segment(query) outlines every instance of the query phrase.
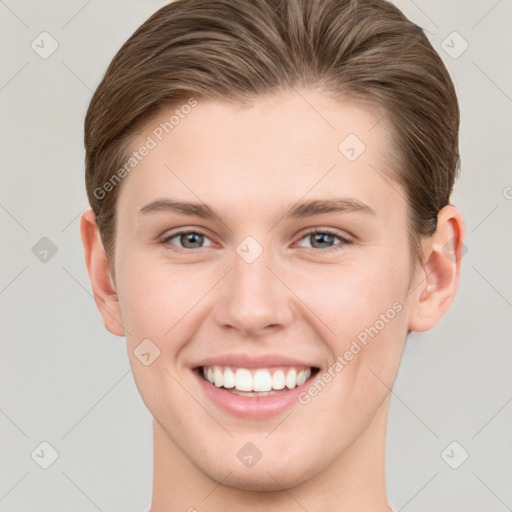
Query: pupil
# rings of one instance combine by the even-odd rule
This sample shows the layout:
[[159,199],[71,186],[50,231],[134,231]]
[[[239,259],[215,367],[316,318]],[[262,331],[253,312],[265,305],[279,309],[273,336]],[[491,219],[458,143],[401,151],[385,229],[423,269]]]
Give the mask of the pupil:
[[315,244],[318,240],[320,244],[324,243],[328,243],[332,242],[332,235],[325,233],[326,234],[320,233],[318,233],[314,235]]
[[[190,241],[192,245],[195,243],[200,245],[200,244],[202,240],[202,235],[193,233],[183,235],[185,241],[184,245],[187,246],[187,243]],[[196,240],[193,239],[195,238]],[[192,247],[195,248],[197,247]]]

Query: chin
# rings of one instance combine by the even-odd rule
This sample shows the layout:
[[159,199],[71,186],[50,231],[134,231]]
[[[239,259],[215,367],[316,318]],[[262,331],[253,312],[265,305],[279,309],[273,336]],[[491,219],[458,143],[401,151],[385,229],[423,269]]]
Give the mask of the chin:
[[[270,470],[263,466],[258,469],[255,467],[246,469],[237,467],[233,468],[224,468],[223,472],[216,471],[211,473],[202,470],[209,478],[218,483],[228,487],[245,491],[255,491],[262,492],[281,491],[292,488],[302,483],[308,479],[304,475],[294,474],[276,469],[272,470],[273,465],[269,464]],[[230,475],[226,476],[227,472]]]

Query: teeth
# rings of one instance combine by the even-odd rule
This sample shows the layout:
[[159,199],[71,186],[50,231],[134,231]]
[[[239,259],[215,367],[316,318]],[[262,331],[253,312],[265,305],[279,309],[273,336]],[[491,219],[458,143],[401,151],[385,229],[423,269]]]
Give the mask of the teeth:
[[223,374],[219,367],[214,367],[213,371],[213,375],[214,383],[216,387],[222,387],[223,385]]
[[237,369],[235,377],[235,388],[240,391],[253,391],[253,381],[251,373],[245,369]]
[[296,380],[297,386],[298,386],[302,385],[306,380],[306,372],[304,371],[300,371],[297,375],[297,382]]
[[284,388],[286,384],[286,378],[284,372],[280,370],[279,370],[274,373],[274,374],[272,378],[272,388],[276,390],[280,390]]
[[286,386],[287,388],[292,389],[297,386],[297,373],[295,369],[292,369],[287,373],[286,378]]
[[252,385],[254,391],[262,391],[260,392],[269,391],[272,389],[272,378],[269,372],[264,370],[258,370],[253,377],[253,381]]
[[233,371],[229,368],[224,371],[223,378],[223,387],[228,388],[234,388],[236,383],[235,375]]
[[260,397],[264,396],[268,396],[276,394],[276,391],[260,392],[245,392],[236,390],[232,390],[231,392],[240,396],[246,396],[253,397],[257,396]]
[[[272,394],[274,390],[292,389],[303,384],[311,375],[311,368],[302,369],[300,368],[295,368],[271,370],[264,369],[250,370],[243,368],[234,369],[218,366],[211,367],[203,367],[203,377],[217,387],[223,387],[229,389],[233,389],[233,392],[244,396],[266,396]],[[257,395],[251,392],[258,392]]]

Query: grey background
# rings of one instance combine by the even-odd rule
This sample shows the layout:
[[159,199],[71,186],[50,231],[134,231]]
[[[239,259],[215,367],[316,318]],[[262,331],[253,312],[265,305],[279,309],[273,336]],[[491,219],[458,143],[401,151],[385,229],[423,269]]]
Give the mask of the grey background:
[[[0,120],[1,161],[0,218],[2,245],[0,256],[0,319],[1,325],[0,392],[0,510],[4,512],[42,511],[141,511],[151,503],[152,447],[151,417],[135,388],[123,339],[106,332],[93,300],[79,236],[79,216],[87,206],[83,175],[83,122],[88,102],[115,51],[148,16],[167,2],[163,0],[62,0],[56,1],[0,0]],[[512,74],[510,65],[512,0],[452,1],[396,0],[406,15],[425,30],[454,77],[462,109],[461,130],[462,176],[451,199],[466,217],[468,253],[463,258],[461,283],[455,302],[443,320],[431,332],[410,335],[394,391],[389,421],[387,470],[389,499],[396,510],[424,512],[497,512],[512,510],[512,348],[511,339],[512,315],[512,180],[510,151],[512,116]],[[60,46],[45,60],[30,46],[43,30],[49,32]],[[47,470],[38,465],[49,461],[50,450],[39,444],[46,440],[60,455]],[[464,42],[452,32],[457,31],[470,47],[455,59]],[[42,253],[48,243],[49,238],[58,252]],[[449,467],[459,465],[466,451],[470,457],[456,469]]]

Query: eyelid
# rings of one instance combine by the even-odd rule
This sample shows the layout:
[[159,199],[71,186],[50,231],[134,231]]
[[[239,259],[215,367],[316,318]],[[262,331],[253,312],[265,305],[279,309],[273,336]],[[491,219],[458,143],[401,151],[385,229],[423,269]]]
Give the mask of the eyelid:
[[[198,250],[217,245],[203,229],[197,228],[182,228],[164,235],[160,239],[160,243],[166,246],[172,250],[179,253],[193,253]],[[319,233],[326,234],[339,238],[341,241],[341,248],[339,245],[322,249],[318,249],[310,247],[302,247],[309,252],[319,253],[330,253],[342,249],[347,245],[353,245],[355,242],[353,236],[343,234],[332,228],[323,227],[318,227],[308,228],[296,237],[293,242],[293,245],[309,236]],[[178,236],[188,234],[198,234],[210,240],[212,244],[208,246],[190,249],[180,247],[170,243],[169,240]]]
[[194,249],[181,248],[175,245],[170,243],[169,240],[176,237],[181,235],[194,234],[198,234],[204,237],[209,239],[212,243],[209,247],[217,244],[211,240],[210,236],[201,229],[191,228],[186,228],[165,234],[159,238],[159,243],[168,246],[172,250],[183,253],[188,252],[190,253],[200,249],[204,249],[206,247],[202,247]]
[[303,232],[295,239],[294,244],[310,236],[318,233],[323,234],[327,234],[339,238],[341,241],[341,248],[339,245],[323,249],[319,249],[304,247],[304,249],[318,253],[327,253],[343,249],[343,247],[347,245],[351,245],[355,243],[353,239],[350,235],[346,236],[343,234],[332,228],[320,227],[316,227],[314,228],[309,228],[307,231]]
[[334,228],[324,227],[319,227],[307,228],[299,234],[295,240],[300,240],[306,236],[318,233],[324,233],[339,237],[340,238],[347,241],[353,241],[354,237],[347,232],[338,230]]

